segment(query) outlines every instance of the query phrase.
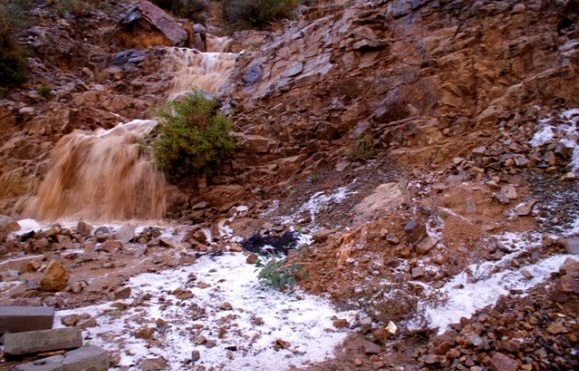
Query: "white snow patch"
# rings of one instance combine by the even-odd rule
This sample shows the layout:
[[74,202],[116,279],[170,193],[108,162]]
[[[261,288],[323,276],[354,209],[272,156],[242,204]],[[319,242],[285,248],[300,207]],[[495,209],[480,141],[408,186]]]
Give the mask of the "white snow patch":
[[348,196],[356,192],[348,192],[348,185],[343,187],[339,187],[334,193],[327,195],[322,191],[318,192],[311,196],[309,200],[300,206],[298,210],[290,216],[282,217],[281,220],[284,224],[294,224],[296,219],[303,213],[306,212],[310,214],[311,222],[315,230],[315,223],[316,215],[321,211],[327,208],[329,205],[342,203]]
[[530,141],[531,146],[535,147],[539,147],[543,145],[557,141],[568,148],[573,149],[572,158],[570,162],[571,169],[576,172],[579,171],[579,107],[562,112],[558,117],[565,122],[554,125],[555,118],[547,118],[539,121],[539,128]]
[[555,134],[553,130],[554,128],[551,126],[545,126],[537,132],[534,135],[530,142],[531,146],[536,147],[541,146],[545,144],[550,142],[554,137]]
[[[183,369],[193,350],[198,350],[202,358],[195,364],[222,370],[264,370],[281,371],[291,366],[304,367],[311,363],[323,361],[332,356],[333,348],[345,339],[348,331],[335,329],[332,320],[333,316],[352,320],[354,312],[337,312],[323,299],[299,292],[289,295],[265,287],[258,281],[255,266],[246,264],[244,254],[227,254],[217,257],[202,257],[196,265],[154,273],[145,273],[130,279],[127,284],[131,287],[133,299],[151,294],[151,299],[143,303],[112,314],[111,303],[57,312],[57,325],[63,316],[73,313],[89,313],[98,321],[98,327],[86,329],[85,339],[110,351],[118,351],[121,356],[121,365],[135,369],[142,358],[163,357],[168,361],[171,370]],[[135,338],[134,332],[143,327],[155,327],[155,322],[159,317],[168,322],[166,330],[156,330],[152,341]],[[169,292],[178,288],[190,290],[195,296],[185,300],[179,300]],[[217,345],[211,349],[193,342],[200,336],[216,341]],[[278,339],[290,342],[289,349],[274,350],[273,344]],[[232,304],[233,310],[218,309],[225,302]],[[200,281],[212,286],[203,289],[197,286]],[[263,324],[255,324],[256,317],[263,319]],[[222,327],[226,330],[221,339],[218,335]],[[227,347],[237,347],[237,351],[227,351]],[[192,280],[193,273],[198,279]]]
[[20,225],[21,229],[13,233],[16,235],[22,235],[30,232],[33,231],[41,230],[43,227],[39,222],[33,219],[21,219],[23,220],[19,220],[16,222]]
[[478,310],[490,305],[494,305],[500,296],[509,294],[509,290],[528,290],[548,279],[551,273],[557,271],[564,261],[573,255],[560,255],[547,258],[535,264],[529,265],[524,268],[532,274],[533,278],[527,280],[520,271],[507,270],[497,273],[483,280],[471,282],[467,274],[463,273],[456,276],[441,289],[442,293],[448,297],[448,301],[440,306],[426,306],[425,311],[425,316],[431,328],[438,328],[438,334],[443,333],[450,324],[459,322],[461,317],[470,317]]
[[[441,305],[428,300],[419,302],[417,313],[423,313],[429,328],[437,328],[439,333],[443,333],[450,324],[459,322],[461,317],[469,318],[478,310],[490,305],[494,305],[502,295],[508,294],[511,289],[524,291],[530,289],[549,278],[551,273],[558,270],[563,261],[572,255],[558,255],[550,257],[533,264],[524,266],[517,270],[512,270],[510,262],[524,252],[540,245],[541,241],[541,233],[516,233],[508,232],[496,237],[499,242],[510,252],[497,261],[487,261],[480,264],[471,264],[466,270],[454,277],[438,290],[430,286],[426,292],[430,293],[428,297],[434,296],[446,299]],[[418,329],[425,325],[416,319],[408,323],[408,329]],[[527,280],[521,272],[524,268],[532,274],[533,278]]]

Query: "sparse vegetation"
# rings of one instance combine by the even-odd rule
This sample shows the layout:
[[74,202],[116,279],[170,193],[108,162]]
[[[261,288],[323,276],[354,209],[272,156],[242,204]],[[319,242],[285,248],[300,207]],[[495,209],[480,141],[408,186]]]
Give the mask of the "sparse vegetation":
[[207,10],[208,5],[206,0],[155,0],[154,3],[160,7],[180,17],[190,19],[196,22],[202,22],[203,20],[201,13]]
[[51,4],[60,16],[64,16],[69,15],[79,18],[83,17],[87,15],[92,11],[99,5],[100,1],[95,1],[91,2],[82,0],[52,0]]
[[292,18],[300,0],[232,0],[223,2],[223,12],[224,20],[230,24],[232,28],[236,29],[255,28],[262,28],[275,21],[281,19]]
[[354,145],[349,148],[348,153],[348,158],[352,161],[366,161],[375,154],[374,139],[368,132],[357,139]]
[[25,53],[14,40],[14,34],[24,28],[28,25],[28,19],[26,13],[31,7],[31,2],[28,0],[0,0],[0,94],[3,95],[11,88],[19,86],[27,80],[28,72]]
[[303,265],[293,262],[288,262],[287,259],[280,259],[272,258],[264,264],[259,259],[256,263],[256,267],[260,268],[258,276],[259,280],[263,282],[267,285],[277,290],[284,291],[288,290],[292,291],[297,282],[298,277],[303,274]]
[[219,112],[217,100],[205,97],[201,92],[185,97],[182,101],[170,102],[156,113],[160,120],[158,128],[158,136],[153,143],[153,149],[155,161],[160,170],[164,171],[171,181],[178,181],[188,177],[197,177],[216,173],[223,163],[230,155],[235,146],[231,135],[232,125],[229,119]]
[[37,93],[44,98],[49,98],[52,92],[52,89],[50,85],[46,84],[41,84],[37,89]]

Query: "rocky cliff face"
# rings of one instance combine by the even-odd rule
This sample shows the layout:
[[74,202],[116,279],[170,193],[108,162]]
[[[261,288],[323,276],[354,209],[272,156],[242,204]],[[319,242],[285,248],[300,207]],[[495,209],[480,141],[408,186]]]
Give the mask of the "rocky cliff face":
[[254,152],[264,151],[254,158],[261,163],[283,157],[276,165],[283,167],[291,156],[306,155],[301,161],[294,161],[294,170],[312,172],[319,164],[319,154],[323,153],[325,162],[332,166],[345,159],[345,150],[361,138],[371,137],[376,150],[396,156],[397,161],[412,167],[436,168],[453,158],[463,156],[479,145],[484,134],[496,138],[497,127],[512,127],[518,129],[544,115],[552,108],[576,106],[579,87],[575,70],[578,59],[577,30],[572,21],[577,17],[576,10],[567,10],[561,2],[537,1],[524,2],[512,1],[393,1],[389,2],[370,2],[353,6],[328,5],[309,9],[299,21],[292,23],[257,51],[252,51],[252,41],[245,41],[246,53],[240,58],[237,88],[234,95],[239,105],[238,125],[243,134],[263,136],[270,141],[268,149],[263,148],[263,138],[255,140]]

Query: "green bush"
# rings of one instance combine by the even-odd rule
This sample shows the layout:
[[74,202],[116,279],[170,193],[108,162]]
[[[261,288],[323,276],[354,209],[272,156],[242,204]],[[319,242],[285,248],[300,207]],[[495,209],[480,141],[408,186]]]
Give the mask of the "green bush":
[[260,269],[258,276],[259,280],[263,282],[267,285],[277,290],[283,291],[287,290],[292,291],[297,282],[297,278],[303,274],[303,267],[301,264],[293,263],[289,263],[284,259],[271,258],[265,265],[259,259],[256,264],[256,267]]
[[195,21],[202,21],[200,14],[209,8],[206,0],[154,0],[154,3],[160,7],[180,17],[191,19]]
[[26,16],[26,12],[31,9],[31,2],[27,0],[0,0],[0,94],[4,94],[9,88],[17,87],[27,80],[28,72],[25,53],[20,48],[14,40],[13,34],[25,28],[28,24],[28,20]]
[[276,20],[288,18],[293,18],[295,10],[300,0],[232,0],[223,2],[223,12],[224,20],[230,23],[233,28],[241,29],[248,28],[261,28]]
[[0,86],[6,88],[11,88],[19,86],[27,80],[28,74],[28,69],[25,56],[21,51],[8,51],[10,52],[0,53]]
[[228,158],[234,148],[234,142],[231,135],[232,125],[230,120],[218,111],[218,104],[216,100],[207,98],[199,93],[185,97],[182,101],[170,102],[162,109],[157,112],[160,122],[157,130],[158,136],[153,143],[153,150],[155,162],[159,169],[165,172],[171,181],[178,181],[191,176],[196,177],[213,174],[217,172],[224,160]]

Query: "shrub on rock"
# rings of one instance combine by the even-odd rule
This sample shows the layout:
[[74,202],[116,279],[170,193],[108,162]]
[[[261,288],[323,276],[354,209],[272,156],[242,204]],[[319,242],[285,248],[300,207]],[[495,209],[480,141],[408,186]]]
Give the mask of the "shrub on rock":
[[216,173],[220,168],[222,164],[230,155],[235,145],[231,134],[232,128],[231,121],[218,110],[218,102],[214,99],[207,98],[201,93],[187,96],[183,100],[170,102],[156,113],[160,121],[157,131],[158,135],[153,143],[154,159],[158,168],[166,174],[171,181],[178,181],[188,177],[197,177]]
[[223,2],[223,14],[225,21],[229,23],[235,28],[241,29],[246,28],[261,28],[273,21],[281,19],[292,18],[295,10],[300,1],[297,0],[233,0]]

